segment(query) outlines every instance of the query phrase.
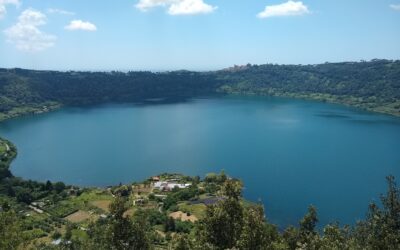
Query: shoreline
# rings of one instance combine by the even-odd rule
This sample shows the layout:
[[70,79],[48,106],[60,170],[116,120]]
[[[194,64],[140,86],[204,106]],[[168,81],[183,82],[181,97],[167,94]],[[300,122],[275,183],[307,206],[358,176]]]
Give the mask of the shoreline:
[[[216,94],[232,95],[237,96],[249,96],[272,97],[280,97],[298,99],[308,101],[316,101],[322,103],[326,103],[342,105],[346,107],[349,107],[363,111],[400,118],[400,110],[398,111],[384,110],[385,106],[366,107],[367,104],[363,104],[361,101],[355,102],[356,97],[349,96],[344,97],[318,93],[276,93],[272,94],[270,93],[266,93],[262,91],[258,92],[244,91],[245,92],[238,91],[226,92],[223,90],[219,89]],[[59,103],[53,103],[46,105],[39,105],[39,107],[29,107],[14,108],[17,109],[24,109],[21,111],[12,110],[7,113],[0,113],[0,123],[12,119],[22,117],[30,115],[37,115],[51,112],[67,106]],[[391,105],[400,105],[400,100],[396,103]],[[130,103],[135,104],[135,101]]]
[[43,104],[35,106],[26,106],[15,108],[14,108],[6,113],[0,112],[0,122],[4,122],[4,121],[20,117],[28,116],[29,115],[37,115],[51,112],[61,108],[64,105],[57,103],[43,103]]
[[[223,90],[218,90],[227,95],[244,96],[253,96],[276,97],[292,98],[295,99],[309,101],[316,101],[322,103],[326,103],[342,105],[346,107],[351,107],[363,111],[365,111],[377,114],[387,115],[400,118],[400,109],[397,111],[390,111],[395,109],[394,107],[390,110],[382,110],[386,108],[384,106],[366,107],[367,104],[363,104],[363,102],[359,100],[358,102],[353,100],[358,99],[358,98],[351,96],[336,96],[327,94],[315,93],[272,93],[274,94],[264,92],[262,91],[258,92],[248,91],[232,91],[226,92]],[[400,105],[400,100],[395,103],[391,103],[391,105]]]

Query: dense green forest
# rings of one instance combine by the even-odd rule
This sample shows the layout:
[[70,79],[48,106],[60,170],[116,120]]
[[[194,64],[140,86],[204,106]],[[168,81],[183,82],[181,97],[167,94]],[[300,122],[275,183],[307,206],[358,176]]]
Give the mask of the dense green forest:
[[225,93],[252,94],[257,94],[312,99],[349,105],[372,111],[385,113],[395,115],[400,115],[400,61],[376,60],[365,62],[329,63],[315,65],[250,65],[232,68],[226,72],[218,72],[218,79],[225,83],[218,90]]
[[217,94],[250,94],[280,96],[311,99],[339,103],[354,106],[373,111],[396,115],[400,115],[400,61],[382,60],[373,60],[368,62],[329,63],[314,65],[273,65],[275,64],[238,66],[218,71],[202,72],[178,71],[157,73],[149,72],[77,72],[39,71],[19,69],[0,69],[0,120],[28,113],[36,113],[45,112],[66,105],[88,105],[109,102],[141,102],[153,99],[161,99],[166,102],[179,101],[198,96]]

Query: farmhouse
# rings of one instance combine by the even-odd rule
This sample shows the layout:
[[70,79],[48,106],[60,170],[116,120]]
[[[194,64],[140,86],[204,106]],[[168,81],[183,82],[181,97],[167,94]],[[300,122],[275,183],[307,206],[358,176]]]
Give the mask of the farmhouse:
[[156,189],[163,190],[167,190],[165,191],[171,190],[176,187],[182,189],[187,188],[192,185],[189,183],[182,184],[180,183],[164,181],[159,181],[154,183],[154,188]]

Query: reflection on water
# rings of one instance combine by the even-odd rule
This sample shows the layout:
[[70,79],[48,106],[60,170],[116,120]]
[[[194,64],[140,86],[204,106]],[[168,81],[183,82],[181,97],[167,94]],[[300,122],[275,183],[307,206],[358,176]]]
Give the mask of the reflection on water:
[[345,114],[340,113],[326,112],[325,113],[321,113],[315,114],[320,117],[331,118],[346,118],[346,119],[350,118],[350,116]]
[[321,223],[325,224],[337,219],[344,223],[352,223],[365,215],[369,202],[385,190],[385,176],[391,174],[400,177],[400,119],[388,116],[374,114],[337,105],[279,98],[249,97],[221,97],[197,99],[151,99],[138,104],[125,104],[67,108],[43,115],[24,117],[0,123],[0,135],[14,142],[18,148],[18,156],[11,166],[15,176],[44,181],[48,179],[86,186],[102,186],[143,180],[149,176],[165,172],[178,172],[186,174],[203,176],[209,172],[218,172],[224,169],[227,173],[245,181],[245,197],[256,202],[260,198],[265,206],[269,220],[282,226],[295,223],[303,216],[309,204],[317,205]]

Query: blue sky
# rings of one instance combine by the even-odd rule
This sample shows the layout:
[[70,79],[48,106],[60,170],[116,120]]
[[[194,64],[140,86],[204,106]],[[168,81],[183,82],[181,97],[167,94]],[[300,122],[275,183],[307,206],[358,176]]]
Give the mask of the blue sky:
[[328,62],[368,60],[375,58],[400,59],[400,0],[305,0],[301,1],[273,0],[84,0],[0,0],[0,67],[18,67],[34,69],[75,70],[151,70],[155,71],[183,69],[198,70],[218,69],[248,63],[310,64]]

